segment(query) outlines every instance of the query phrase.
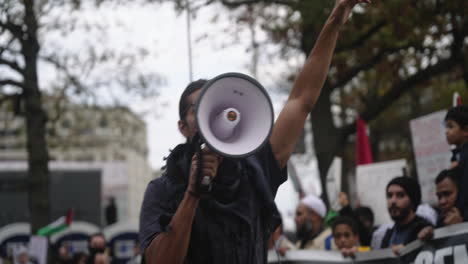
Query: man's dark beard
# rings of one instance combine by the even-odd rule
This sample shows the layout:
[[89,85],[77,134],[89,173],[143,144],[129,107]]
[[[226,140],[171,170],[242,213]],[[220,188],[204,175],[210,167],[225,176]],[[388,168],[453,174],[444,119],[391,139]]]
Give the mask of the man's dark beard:
[[[400,214],[397,216],[393,216],[390,214],[391,217],[394,222],[395,220],[395,223],[399,223],[406,219],[407,217],[410,213],[412,209],[409,205],[408,207],[404,208],[398,208],[400,209]],[[399,207],[394,206],[389,209],[392,210],[393,208],[397,208]]]
[[313,234],[314,232],[313,225],[311,221],[307,221],[307,219],[296,231],[296,236],[298,240],[303,241],[308,241],[313,238],[314,234]]

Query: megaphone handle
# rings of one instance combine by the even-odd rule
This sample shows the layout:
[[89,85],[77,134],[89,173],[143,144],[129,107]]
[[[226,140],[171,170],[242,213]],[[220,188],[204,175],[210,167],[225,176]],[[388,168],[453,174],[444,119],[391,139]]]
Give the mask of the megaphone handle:
[[197,165],[197,173],[196,171],[197,177],[197,188],[199,193],[202,194],[206,194],[210,192],[211,190],[211,179],[209,176],[205,176],[204,177],[202,168],[203,166],[203,155],[201,150],[201,146],[202,142],[200,138],[195,144],[196,144]]

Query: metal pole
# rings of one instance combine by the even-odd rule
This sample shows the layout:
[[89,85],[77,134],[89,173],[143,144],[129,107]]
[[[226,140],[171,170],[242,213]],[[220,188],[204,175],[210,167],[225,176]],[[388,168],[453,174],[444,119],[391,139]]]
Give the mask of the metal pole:
[[188,49],[189,77],[189,81],[192,82],[193,80],[192,52],[191,39],[191,12],[189,0],[186,0],[187,14],[187,35]]

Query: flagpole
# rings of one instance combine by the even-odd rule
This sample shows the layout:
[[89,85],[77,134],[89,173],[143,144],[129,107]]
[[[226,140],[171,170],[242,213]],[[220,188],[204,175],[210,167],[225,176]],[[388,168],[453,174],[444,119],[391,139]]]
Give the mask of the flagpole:
[[188,54],[188,59],[189,77],[189,81],[192,82],[193,80],[193,73],[192,58],[192,54],[191,35],[191,12],[189,0],[185,0],[186,4],[187,14],[186,12],[187,18],[186,20],[187,24],[187,34]]

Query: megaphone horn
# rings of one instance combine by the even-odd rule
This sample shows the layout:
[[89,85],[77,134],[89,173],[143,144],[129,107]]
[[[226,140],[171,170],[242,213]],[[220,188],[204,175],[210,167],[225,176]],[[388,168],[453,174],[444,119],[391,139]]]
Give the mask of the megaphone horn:
[[239,73],[225,73],[212,79],[204,85],[198,99],[195,108],[195,115],[200,135],[209,148],[221,155],[227,157],[239,158],[251,155],[264,145],[268,139],[272,128],[274,115],[271,101],[266,91],[261,84],[254,79],[246,75]]

